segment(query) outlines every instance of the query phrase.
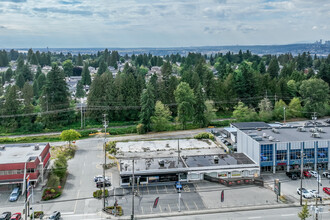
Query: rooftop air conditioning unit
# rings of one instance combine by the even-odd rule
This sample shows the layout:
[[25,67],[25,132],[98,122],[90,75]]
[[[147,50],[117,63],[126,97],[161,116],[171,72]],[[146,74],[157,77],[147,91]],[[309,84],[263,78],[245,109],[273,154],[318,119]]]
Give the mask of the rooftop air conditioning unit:
[[311,137],[316,138],[320,138],[320,134],[318,133],[313,133],[312,132]]
[[268,135],[265,133],[263,133],[263,138],[268,138]]
[[219,157],[218,156],[214,156],[214,163],[217,164],[219,163]]
[[316,133],[318,131],[314,128],[310,128],[310,130],[309,131],[313,133]]
[[321,128],[316,128],[316,130],[320,133],[324,133],[324,130]]
[[269,136],[269,140],[272,141],[276,140],[275,139],[273,136]]
[[272,132],[273,132],[278,134],[279,132],[279,130],[274,128],[273,127]]
[[306,129],[303,127],[299,127],[298,126],[297,131],[302,132],[306,132]]

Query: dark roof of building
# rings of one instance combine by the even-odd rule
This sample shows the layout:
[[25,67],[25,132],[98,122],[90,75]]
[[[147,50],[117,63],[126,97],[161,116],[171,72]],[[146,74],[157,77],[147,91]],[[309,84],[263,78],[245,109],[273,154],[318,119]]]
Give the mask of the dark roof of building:
[[208,155],[188,156],[184,158],[187,165],[187,166],[191,168],[196,167],[220,166],[229,165],[235,165],[250,164],[254,164],[254,162],[244,154],[242,153],[235,153],[233,154]]
[[264,122],[240,122],[238,123],[231,123],[231,125],[239,129],[247,129],[264,128],[270,128],[271,126]]

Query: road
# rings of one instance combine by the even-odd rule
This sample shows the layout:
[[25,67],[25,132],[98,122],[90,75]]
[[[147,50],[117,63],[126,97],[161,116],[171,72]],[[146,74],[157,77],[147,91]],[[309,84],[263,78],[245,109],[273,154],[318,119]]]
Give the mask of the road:
[[[164,217],[158,218],[148,218],[151,220],[187,220],[185,219],[194,220],[219,220],[217,219],[226,220],[246,220],[259,219],[264,220],[262,219],[273,220],[294,220],[299,219],[297,215],[301,210],[301,208],[282,208],[280,209],[273,209],[261,210],[230,212],[222,213],[206,214],[187,216]],[[318,216],[323,220],[330,220],[329,210],[325,210]]]

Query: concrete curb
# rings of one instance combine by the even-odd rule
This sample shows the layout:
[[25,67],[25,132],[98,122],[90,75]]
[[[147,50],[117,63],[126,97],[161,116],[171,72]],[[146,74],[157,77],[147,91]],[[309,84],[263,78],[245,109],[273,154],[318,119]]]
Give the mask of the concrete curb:
[[[240,211],[244,211],[263,210],[270,209],[285,208],[300,207],[300,204],[296,203],[292,204],[278,204],[272,205],[252,206],[237,207],[227,208],[210,209],[191,211],[174,212],[170,213],[163,213],[144,215],[135,215],[135,219],[146,219],[153,218],[170,217],[181,216],[196,215],[205,214],[224,213]],[[121,217],[108,216],[107,218],[112,219],[124,220],[125,219],[131,219],[129,215]]]

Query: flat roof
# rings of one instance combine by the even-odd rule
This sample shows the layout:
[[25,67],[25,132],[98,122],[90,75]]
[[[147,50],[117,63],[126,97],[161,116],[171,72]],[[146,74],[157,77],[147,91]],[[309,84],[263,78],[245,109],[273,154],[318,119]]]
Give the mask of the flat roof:
[[228,132],[231,133],[236,133],[237,132],[237,128],[235,127],[224,127],[223,129]]
[[33,161],[37,157],[38,157],[45,148],[47,144],[40,144],[39,145],[39,149],[35,151],[35,146],[39,144],[36,144],[12,144],[10,145],[0,145],[0,146],[4,146],[6,148],[4,150],[0,150],[0,164],[21,163],[30,162],[29,160]]
[[[143,158],[135,159],[134,162],[134,171],[155,170],[163,170],[170,169],[183,168],[185,167],[181,159],[178,159],[178,157],[166,157],[164,158]],[[122,159],[124,160],[120,160],[120,171],[131,172],[132,172],[132,160],[126,160]],[[163,163],[165,165],[160,165]]]
[[262,128],[268,128],[271,126],[264,122],[240,122],[238,123],[231,123],[231,125],[239,129],[245,129]]
[[[243,153],[235,153],[233,154],[229,154],[209,155],[204,155],[192,156],[186,157],[185,162],[189,168],[197,167],[220,166],[227,165],[233,165],[250,164],[254,164],[254,162]],[[218,163],[215,163],[215,157],[219,158],[218,159]]]
[[[307,131],[302,132],[297,130],[300,128],[294,127],[296,128],[292,128],[286,127],[276,128],[274,133],[274,130],[270,128],[268,129],[254,129],[240,130],[242,131],[256,140],[257,142],[262,143],[269,143],[284,142],[307,141],[313,141],[330,140],[330,127],[328,126],[320,126],[317,128],[322,129],[322,132],[318,131],[316,132],[321,136],[318,138],[312,137],[312,133],[316,130],[311,130],[316,128],[314,127],[305,127],[303,128]],[[270,137],[275,140],[273,141],[270,140]]]

